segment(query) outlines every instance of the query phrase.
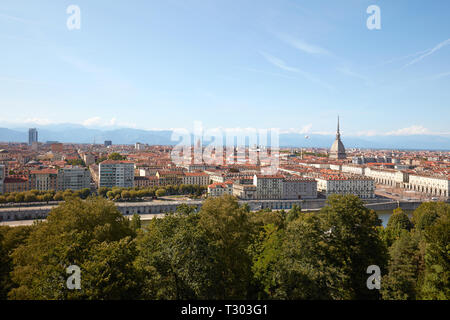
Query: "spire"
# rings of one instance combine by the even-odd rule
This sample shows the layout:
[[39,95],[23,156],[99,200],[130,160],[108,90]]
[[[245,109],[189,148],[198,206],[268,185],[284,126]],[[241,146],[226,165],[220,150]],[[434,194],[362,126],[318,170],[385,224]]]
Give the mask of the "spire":
[[339,115],[338,115],[337,130],[336,138],[339,139],[340,137],[339,121]]

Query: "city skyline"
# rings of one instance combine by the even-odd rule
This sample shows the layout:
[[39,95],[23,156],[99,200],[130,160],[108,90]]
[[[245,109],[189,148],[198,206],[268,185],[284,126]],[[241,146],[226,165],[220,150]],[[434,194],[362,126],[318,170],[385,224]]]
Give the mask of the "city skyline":
[[[81,30],[68,30],[66,24],[68,3],[55,4],[48,1],[28,4],[17,1],[0,5],[0,37],[9,49],[0,53],[1,69],[0,104],[9,111],[7,117],[0,117],[0,126],[8,128],[72,123],[105,130],[112,128],[160,129],[189,128],[194,121],[201,121],[210,127],[235,127],[280,128],[281,132],[307,134],[334,134],[336,115],[344,119],[343,135],[366,138],[377,136],[428,135],[450,136],[448,125],[450,109],[446,103],[449,99],[449,23],[446,17],[450,4],[444,1],[425,3],[366,1],[307,3],[261,1],[256,8],[250,1],[234,3],[219,1],[212,3],[174,1],[142,3],[131,8],[123,4],[76,2],[81,11]],[[381,8],[381,30],[368,30],[366,8],[374,3]]]

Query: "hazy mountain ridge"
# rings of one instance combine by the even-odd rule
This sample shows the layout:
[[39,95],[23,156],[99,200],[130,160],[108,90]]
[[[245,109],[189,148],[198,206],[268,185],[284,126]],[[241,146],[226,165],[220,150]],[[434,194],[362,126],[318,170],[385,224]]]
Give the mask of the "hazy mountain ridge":
[[[111,128],[103,130],[84,127],[80,125],[66,124],[58,124],[60,125],[37,126],[40,142],[53,141],[57,141],[65,143],[102,143],[106,140],[110,140],[115,144],[133,144],[137,142],[153,145],[175,145],[179,142],[171,140],[172,130],[147,130],[128,128]],[[342,140],[346,148],[372,148],[376,149],[380,148],[399,149],[425,149],[450,150],[450,136],[424,135],[400,135],[360,137],[342,135]],[[307,139],[304,134],[290,133],[280,134],[280,146],[287,147],[318,147],[329,148],[335,139],[334,135],[327,135],[309,134]],[[0,141],[5,142],[28,142],[28,128],[21,127],[12,129],[6,128],[0,128]]]

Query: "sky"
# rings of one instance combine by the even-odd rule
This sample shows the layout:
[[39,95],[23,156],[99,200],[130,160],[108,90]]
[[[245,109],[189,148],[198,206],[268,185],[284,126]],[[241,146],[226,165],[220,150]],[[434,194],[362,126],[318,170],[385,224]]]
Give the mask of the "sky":
[[[450,0],[398,0],[304,0],[151,0],[105,1],[101,0],[41,1],[3,0],[0,4],[0,121],[2,125],[72,123],[82,124],[90,127],[128,127],[146,129],[194,128],[194,121],[201,121],[204,128],[278,128],[283,132],[315,133],[332,134],[336,129],[336,117],[340,116],[342,134],[359,136],[426,134],[450,134]],[[371,4],[380,7],[381,29],[369,30],[365,21],[372,15],[366,12]],[[80,7],[80,29],[69,30],[67,9],[71,4]]]

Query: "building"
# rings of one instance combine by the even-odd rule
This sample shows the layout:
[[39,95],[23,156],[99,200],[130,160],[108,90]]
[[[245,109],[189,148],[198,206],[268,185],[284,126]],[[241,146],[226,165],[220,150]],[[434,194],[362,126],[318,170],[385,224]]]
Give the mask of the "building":
[[105,147],[112,146],[112,141],[110,140],[106,140],[105,139],[104,144]]
[[284,175],[266,175],[258,174],[254,176],[253,181],[253,185],[255,185],[257,190],[256,195],[256,199],[281,199],[283,191],[283,185]]
[[449,177],[428,176],[417,174],[409,174],[409,183],[405,184],[406,189],[427,194],[428,195],[448,199],[450,190],[450,181]]
[[323,175],[316,177],[317,183],[317,189],[321,192],[327,197],[333,194],[337,194],[342,195],[352,194],[357,196],[363,199],[370,199],[375,197],[374,190],[375,189],[374,180],[363,176],[353,175],[349,176],[340,174],[338,175]]
[[315,179],[299,177],[286,177],[282,183],[282,199],[290,200],[299,199],[312,199],[317,198],[317,182]]
[[242,184],[238,183],[234,183],[232,186],[232,194],[240,199],[245,200],[251,200],[256,199],[257,193],[257,187],[254,185]]
[[119,187],[130,188],[134,186],[134,163],[130,161],[122,160],[105,160],[99,164],[99,187]]
[[53,143],[49,146],[51,147],[51,151],[55,153],[62,153],[63,151],[63,144],[61,143]]
[[191,185],[198,185],[205,186],[209,185],[210,180],[209,175],[203,172],[185,172],[183,177],[182,175],[182,184]]
[[339,118],[338,116],[338,120],[336,138],[330,150],[330,156],[328,156],[332,159],[346,159],[346,153],[345,148],[341,140],[340,135],[339,122]]
[[376,183],[393,187],[400,188],[404,186],[404,184],[408,182],[408,173],[404,171],[400,171],[392,169],[376,168],[367,167],[365,170],[365,175],[375,180]]
[[28,191],[29,189],[29,179],[25,177],[6,177],[4,181],[3,187],[4,193],[21,192]]
[[154,187],[159,185],[159,181],[158,177],[154,176],[135,176],[134,179],[134,185],[135,187],[144,188]]
[[6,175],[6,169],[5,165],[0,164],[0,193],[1,195],[4,191],[4,182]]
[[208,186],[208,195],[214,197],[219,197],[225,194],[232,195],[233,193],[233,184],[230,180],[226,182],[222,183],[214,183]]
[[38,142],[38,133],[36,128],[30,128],[29,131],[29,140],[28,142],[29,146],[32,146],[33,144]]
[[182,180],[185,174],[181,171],[177,171],[161,170],[156,172],[156,176],[158,177],[160,186],[161,185],[178,185],[182,183]]
[[40,170],[31,170],[29,177],[29,189],[32,190],[46,191],[51,190],[57,190],[57,181],[58,171],[55,169],[42,169]]
[[90,188],[91,176],[88,168],[80,167],[76,166],[74,167],[65,167],[58,170],[57,183],[57,190],[63,191],[69,189],[76,191],[81,189]]

